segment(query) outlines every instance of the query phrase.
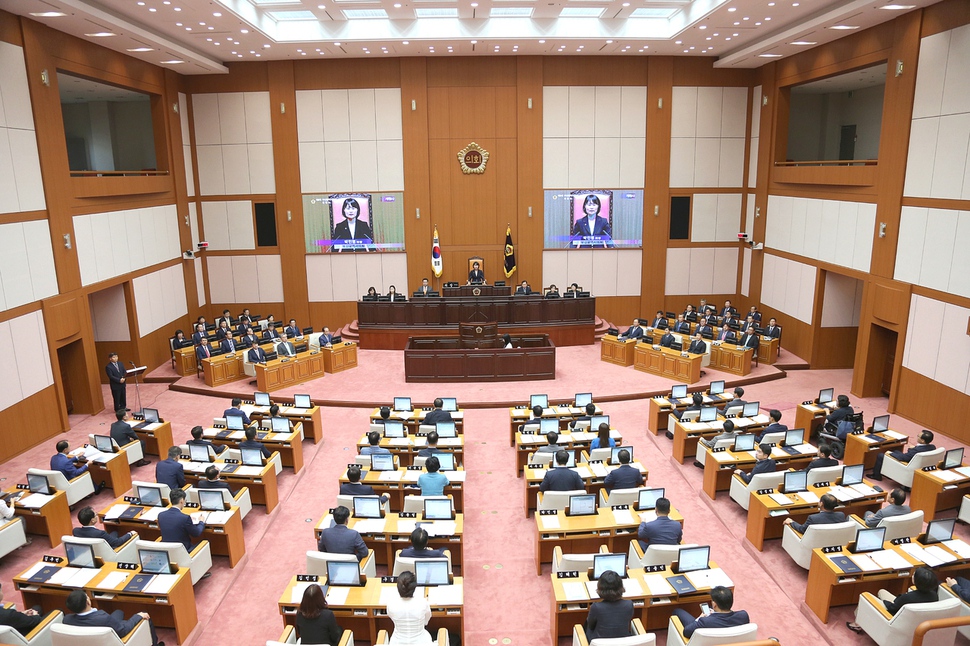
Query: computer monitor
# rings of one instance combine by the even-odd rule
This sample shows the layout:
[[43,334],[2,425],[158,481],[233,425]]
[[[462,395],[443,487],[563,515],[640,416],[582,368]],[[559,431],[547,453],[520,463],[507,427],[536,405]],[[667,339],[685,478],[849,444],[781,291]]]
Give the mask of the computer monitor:
[[202,445],[188,444],[190,460],[194,462],[209,462],[210,459],[208,446]]
[[592,580],[597,580],[607,571],[613,571],[622,578],[626,578],[627,572],[627,553],[607,553],[605,554],[594,554],[593,559],[593,571]]
[[452,420],[447,420],[436,423],[436,431],[438,434],[439,438],[456,438],[457,434],[456,423]]
[[269,393],[263,392],[254,392],[254,401],[255,405],[260,406],[270,406],[271,402],[270,398]]
[[381,453],[379,454],[371,454],[371,468],[375,471],[391,471],[395,470],[394,457],[391,453]]
[[798,471],[788,471],[784,473],[784,491],[786,494],[807,491],[807,477],[808,473],[804,470]]
[[393,402],[393,411],[412,411],[411,397],[394,397]]
[[449,575],[448,558],[423,558],[415,560],[415,579],[418,586],[429,586],[448,585],[451,583]]
[[736,436],[733,450],[736,452],[747,451],[752,451],[755,447],[757,436],[754,434],[745,434]]
[[290,433],[290,423],[288,419],[283,417],[272,417],[271,420],[271,428],[274,433]]
[[332,586],[360,586],[360,573],[359,564],[354,561],[327,561],[327,583]]
[[716,421],[718,413],[717,407],[709,406],[707,407],[702,407],[700,411],[698,421],[701,422],[707,423]]
[[872,432],[877,433],[889,430],[890,415],[884,415],[873,418],[872,427]]
[[383,435],[387,438],[403,438],[405,435],[405,431],[403,421],[397,420],[386,420],[383,425]]
[[579,516],[592,515],[596,514],[596,494],[584,494],[582,495],[574,495],[569,497],[566,513],[569,516]]
[[711,395],[718,395],[723,394],[725,387],[725,380],[719,380],[717,381],[712,381],[709,386],[708,393]]
[[828,388],[824,389],[820,389],[817,402],[820,405],[826,404],[832,401],[834,397],[834,388]]
[[143,408],[142,412],[144,419],[146,423],[158,423],[160,419],[157,409],[151,408]]
[[943,463],[943,469],[950,469],[962,466],[964,454],[964,448],[960,447],[946,451]]
[[634,451],[632,446],[627,445],[623,446],[617,446],[612,448],[610,464],[620,464],[619,460],[618,455],[621,450],[626,450],[630,453],[631,462],[633,461]]
[[451,498],[424,498],[423,520],[453,520],[455,516]]
[[455,456],[454,453],[446,452],[433,452],[431,456],[438,458],[440,467],[440,471],[452,471],[456,470]]
[[139,562],[143,573],[152,574],[172,574],[172,569],[168,553],[163,550],[139,549],[138,554]]
[[610,415],[595,415],[590,417],[590,430],[594,432],[598,431],[600,424],[605,423],[609,426],[610,424]]
[[685,384],[678,384],[672,386],[670,398],[675,399],[679,399],[686,398],[688,394],[688,386]]
[[222,511],[225,509],[224,498],[222,493],[223,489],[199,489],[198,493],[200,509],[206,511]]
[[574,399],[574,403],[575,407],[579,408],[583,408],[593,402],[592,393],[577,393]]
[[242,464],[246,466],[263,466],[263,455],[261,449],[253,448],[240,448],[241,458]]
[[95,447],[100,451],[104,453],[113,453],[114,449],[112,439],[109,435],[94,435],[94,439]]
[[306,409],[312,408],[313,406],[311,398],[309,394],[294,394],[294,400],[293,407],[297,408]]
[[443,397],[442,400],[442,411],[454,412],[458,410],[457,399],[453,397]]
[[956,520],[956,518],[949,518],[951,519],[937,520],[930,521],[927,525],[927,529],[923,543],[926,544],[932,544],[951,540]]
[[79,544],[65,541],[64,545],[69,567],[94,568],[99,567],[95,561],[95,555],[93,545],[83,544]]
[[546,435],[550,432],[559,432],[559,421],[555,418],[540,418],[540,432],[542,435]]
[[543,407],[543,409],[548,408],[548,396],[545,394],[534,394],[530,396],[530,408],[533,408],[538,405]]
[[791,429],[785,432],[785,446],[796,446],[801,445],[804,441],[804,437],[805,429]]
[[758,415],[760,411],[760,402],[754,401],[756,402],[746,402],[743,407],[742,412],[742,417],[753,417]]
[[665,488],[659,487],[661,488],[644,488],[639,490],[637,505],[637,510],[642,511],[655,509],[657,500],[665,496]]
[[698,546],[700,547],[683,548],[678,551],[678,558],[677,573],[685,573],[700,570],[704,570],[709,568],[709,560],[710,546]]
[[161,507],[165,505],[162,495],[162,490],[160,486],[142,485],[136,485],[134,488],[139,501],[142,506]]
[[381,499],[377,496],[353,496],[353,516],[356,518],[381,518],[382,514]]
[[865,464],[859,464],[857,465],[847,465],[843,467],[841,481],[841,486],[849,486],[862,483],[865,471]]
[[[563,466],[570,468],[575,467],[575,451],[570,450],[566,450],[567,456],[568,456],[566,465]],[[559,466],[554,457],[552,459],[551,466]],[[565,450],[564,448],[560,450]]]
[[882,550],[884,545],[886,529],[885,527],[879,527],[877,528],[862,528],[857,531],[855,542],[852,552],[857,553],[862,553]]
[[226,425],[227,429],[232,430],[244,430],[244,421],[242,416],[236,415],[229,415],[225,418],[226,420]]

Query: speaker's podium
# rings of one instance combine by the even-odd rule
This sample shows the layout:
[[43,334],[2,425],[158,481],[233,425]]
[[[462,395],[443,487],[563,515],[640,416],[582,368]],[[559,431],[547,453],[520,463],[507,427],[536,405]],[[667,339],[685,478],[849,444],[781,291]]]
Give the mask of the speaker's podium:
[[492,348],[497,347],[498,331],[498,326],[496,322],[475,323],[473,322],[461,322],[459,325],[459,339],[461,348],[470,349]]

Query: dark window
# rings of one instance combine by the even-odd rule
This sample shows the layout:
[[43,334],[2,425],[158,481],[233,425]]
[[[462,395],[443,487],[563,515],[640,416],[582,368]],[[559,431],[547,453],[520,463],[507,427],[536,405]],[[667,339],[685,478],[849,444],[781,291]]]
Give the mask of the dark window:
[[689,238],[690,224],[690,212],[691,198],[688,196],[671,197],[669,239],[674,240],[685,240]]
[[277,237],[275,207],[275,203],[255,203],[255,210],[256,234],[256,243],[258,247],[273,247],[277,246]]

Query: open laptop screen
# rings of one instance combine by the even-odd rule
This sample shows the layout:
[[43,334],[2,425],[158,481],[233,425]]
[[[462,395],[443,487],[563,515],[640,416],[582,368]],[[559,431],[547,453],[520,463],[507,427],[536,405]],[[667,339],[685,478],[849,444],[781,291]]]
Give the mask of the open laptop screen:
[[269,406],[271,402],[270,399],[269,393],[263,392],[254,392],[254,401],[255,405],[260,406]]
[[688,386],[685,384],[678,384],[672,386],[671,393],[670,397],[674,399],[679,399],[686,398],[688,393]]
[[946,451],[943,463],[943,469],[950,469],[958,467],[962,465],[964,454],[964,448],[960,447]]
[[244,430],[244,421],[242,416],[236,415],[229,415],[225,418],[226,422],[227,429],[232,430]]
[[712,381],[709,386],[708,393],[711,395],[718,395],[723,394],[725,387],[725,380],[719,380],[717,381]]
[[209,460],[208,446],[202,445],[188,444],[190,460],[194,462],[208,462]]
[[849,486],[862,483],[866,466],[863,463],[858,465],[850,465],[844,466],[842,471],[841,486]]
[[804,429],[793,429],[786,431],[785,440],[785,445],[790,447],[802,444],[804,440]]
[[802,470],[800,471],[788,471],[784,473],[784,490],[786,494],[793,493],[802,492],[807,490],[807,471]]
[[441,471],[453,471],[456,469],[455,458],[455,454],[448,452],[433,452],[431,455],[439,460],[439,467]]
[[657,500],[665,496],[665,488],[645,488],[639,490],[637,508],[640,511],[651,510],[655,509]]
[[447,420],[436,423],[436,431],[438,434],[439,438],[453,438],[457,437],[456,423],[452,420]]
[[546,435],[550,432],[559,432],[559,421],[555,418],[540,418],[540,432],[542,435]]
[[744,451],[750,451],[754,450],[756,439],[756,434],[744,434],[736,436],[733,450],[737,452]]
[[375,496],[353,496],[353,516],[356,518],[381,518],[381,502],[379,497]]
[[570,496],[568,502],[567,515],[571,516],[596,515],[596,494],[587,494],[585,495],[578,495]]
[[888,430],[889,428],[890,415],[884,415],[873,418],[872,427],[872,432],[875,433],[882,432]]
[[402,421],[398,420],[386,420],[383,425],[384,437],[391,438],[404,438],[404,425]]
[[388,453],[384,453],[382,454],[371,454],[371,466],[374,471],[391,471],[395,470],[393,455]]
[[597,432],[599,428],[600,424],[606,423],[604,424],[610,425],[610,415],[595,415],[590,417],[590,430],[593,432]]
[[95,446],[100,451],[106,453],[112,453],[114,450],[111,438],[110,436],[102,435],[94,435]]
[[530,408],[533,408],[538,405],[543,407],[543,409],[548,408],[548,396],[545,394],[534,394],[530,396]]
[[926,535],[923,544],[929,544],[951,540],[956,520],[956,518],[937,520],[930,521],[927,525]]
[[577,393],[575,396],[574,403],[575,407],[580,408],[584,408],[587,404],[592,403],[592,393]]
[[93,568],[98,567],[95,562],[95,556],[94,549],[92,545],[74,543],[65,541],[64,545],[68,562],[68,566],[74,567]]
[[144,408],[142,412],[147,423],[158,423],[160,419],[159,417],[158,410],[153,408]]
[[677,571],[680,573],[685,573],[709,568],[709,558],[710,546],[699,546],[701,547],[683,548],[679,550]]
[[717,408],[712,406],[702,407],[699,416],[699,422],[703,422],[707,423],[716,421],[718,412]]
[[856,536],[854,552],[859,553],[877,551],[883,548],[886,530],[885,526],[871,529],[859,529]]
[[417,585],[429,586],[446,585],[450,583],[448,568],[448,562],[446,558],[441,559],[435,558],[428,559],[424,558],[415,561],[415,577]]
[[162,550],[155,550],[139,549],[138,554],[142,572],[153,574],[171,574],[171,566],[168,553]]
[[826,404],[832,401],[834,396],[834,388],[828,388],[826,389],[820,389],[818,397],[818,404],[821,405]]
[[164,506],[160,487],[141,485],[135,485],[135,491],[141,505],[145,506],[160,507]]
[[290,423],[288,419],[283,417],[272,417],[271,420],[271,428],[274,433],[290,433]]
[[307,409],[312,408],[312,403],[311,398],[309,394],[295,394],[293,406],[296,408]]
[[454,412],[458,410],[457,399],[453,397],[446,397],[442,398],[443,404],[442,409],[443,411]]
[[223,494],[221,489],[206,490],[201,488],[198,492],[200,509],[206,511],[221,511],[225,509]]
[[355,586],[360,585],[360,575],[359,564],[353,561],[349,562],[341,561],[327,561],[327,581],[329,585]]
[[242,464],[246,466],[262,466],[263,462],[262,461],[263,456],[261,450],[256,448],[240,448]]
[[411,397],[394,397],[393,402],[393,411],[412,411]]
[[760,411],[760,402],[746,402],[743,407],[742,412],[742,417],[753,417],[758,415]]
[[424,503],[423,518],[426,520],[450,520],[454,518],[454,512],[451,499],[447,498],[425,498]]
[[595,554],[593,557],[593,574],[592,579],[597,580],[607,571],[613,571],[622,578],[626,578],[627,570],[627,554],[623,553],[609,553],[607,554]]

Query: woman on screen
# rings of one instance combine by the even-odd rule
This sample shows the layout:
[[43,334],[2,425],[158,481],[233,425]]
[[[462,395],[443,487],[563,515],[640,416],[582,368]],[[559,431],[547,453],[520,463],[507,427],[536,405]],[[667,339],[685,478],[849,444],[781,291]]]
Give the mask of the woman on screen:
[[344,220],[335,225],[333,236],[334,241],[345,240],[373,240],[373,234],[371,228],[368,223],[358,218],[361,210],[359,202],[354,198],[347,197],[344,201],[342,207],[342,212]]
[[401,573],[398,578],[397,587],[400,598],[393,598],[388,601],[386,609],[388,617],[394,622],[394,628],[389,641],[390,645],[411,645],[432,646],[433,642],[430,634],[425,628],[432,615],[430,605],[426,597],[414,598],[414,592],[417,586],[415,576],[412,572],[407,571]]
[[342,635],[342,631],[336,621],[334,613],[328,609],[326,599],[322,589],[319,585],[314,584],[307,587],[305,591],[297,613],[296,622],[297,634],[303,644],[338,644]]
[[[579,237],[581,246],[612,246],[612,241],[610,225],[608,218],[599,215],[602,207],[600,198],[594,194],[587,194],[583,203],[583,211],[587,215],[574,223],[572,237]],[[588,237],[596,237],[592,240],[584,240]]]

